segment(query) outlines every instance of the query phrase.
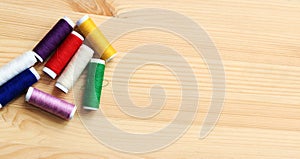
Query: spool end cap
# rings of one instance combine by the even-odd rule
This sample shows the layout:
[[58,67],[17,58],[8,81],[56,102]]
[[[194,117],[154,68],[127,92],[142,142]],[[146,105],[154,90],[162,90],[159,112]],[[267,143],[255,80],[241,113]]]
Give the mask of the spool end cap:
[[105,60],[107,62],[111,61],[117,54],[118,53],[113,54],[112,56]]
[[29,70],[33,73],[37,80],[39,80],[40,79],[40,75],[38,73],[35,69],[34,67],[31,67]]
[[54,85],[65,93],[68,93],[68,88],[67,88],[58,82]]
[[90,110],[95,111],[99,109],[100,108],[96,108],[87,106],[83,106],[84,109],[86,110]]
[[77,32],[75,31],[73,31],[70,33],[76,36],[82,40],[83,42],[84,38],[84,37]]
[[105,61],[101,59],[95,58],[93,58],[89,61],[92,63],[97,63],[105,65]]
[[43,71],[47,74],[53,79],[55,79],[57,75],[57,74],[47,67],[45,67],[44,66]]
[[25,96],[25,101],[28,102],[29,101],[34,89],[32,88],[34,87],[29,87],[29,88]]
[[43,62],[44,61],[42,57],[35,52],[33,51],[34,52],[34,56],[41,62]]
[[81,25],[82,23],[86,21],[89,17],[88,15],[84,15],[81,19],[78,20],[76,24],[77,24],[77,26]]
[[63,17],[63,18],[73,29],[75,27],[75,23],[69,18],[66,16]]
[[77,109],[77,106],[75,105],[70,115],[68,120],[71,120],[73,117]]

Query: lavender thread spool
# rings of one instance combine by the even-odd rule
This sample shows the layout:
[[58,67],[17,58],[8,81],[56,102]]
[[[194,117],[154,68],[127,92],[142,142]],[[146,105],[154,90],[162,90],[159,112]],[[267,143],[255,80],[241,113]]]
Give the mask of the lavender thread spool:
[[72,104],[60,99],[53,96],[37,89],[30,87],[27,92],[25,98],[26,102],[27,102],[41,109],[53,114],[66,120],[68,120],[72,119],[75,113],[77,108],[76,105]]
[[33,50],[35,53],[36,58],[41,62],[45,61],[50,55],[62,42],[72,31],[75,25],[75,24],[72,20],[65,16],[56,23],[53,27],[43,38],[35,47]]

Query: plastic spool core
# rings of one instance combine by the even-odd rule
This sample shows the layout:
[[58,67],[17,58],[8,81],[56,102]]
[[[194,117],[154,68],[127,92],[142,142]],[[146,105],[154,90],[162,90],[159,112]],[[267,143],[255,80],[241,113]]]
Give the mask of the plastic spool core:
[[81,19],[78,20],[76,24],[79,26],[80,25],[88,19],[89,19],[89,16],[88,15],[84,15]]
[[68,119],[68,120],[72,119],[77,109],[77,106],[75,105]]
[[117,54],[117,53],[113,54],[112,56],[105,60],[107,62],[108,62],[114,58]]
[[47,74],[53,79],[55,79],[57,75],[57,74],[47,67],[45,67],[44,66],[43,71]]
[[33,87],[30,87],[27,92],[25,96],[25,101],[28,102],[29,101],[31,96],[33,92]]
[[70,33],[76,36],[82,40],[83,42],[84,39],[85,38],[78,33],[79,32],[73,31]]
[[42,57],[38,55],[38,54],[34,52],[35,57],[41,62],[43,62],[43,61]]
[[65,93],[68,93],[68,89],[64,86],[61,84],[57,82],[57,83],[54,85]]
[[100,108],[95,108],[84,106],[82,107],[86,110],[98,110]]
[[97,63],[105,65],[105,61],[101,59],[92,58],[90,61],[90,62],[95,63]]
[[37,80],[39,80],[40,79],[40,75],[38,73],[34,68],[35,67],[31,67],[29,70],[33,73]]
[[75,23],[69,18],[66,16],[64,16],[63,19],[71,26],[72,26],[73,29],[75,27]]

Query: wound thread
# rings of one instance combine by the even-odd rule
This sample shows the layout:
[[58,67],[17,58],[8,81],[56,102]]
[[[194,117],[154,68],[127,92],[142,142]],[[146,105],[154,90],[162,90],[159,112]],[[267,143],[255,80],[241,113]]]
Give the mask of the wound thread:
[[15,98],[20,95],[28,89],[28,87],[29,87],[35,83],[40,79],[40,77],[36,70],[32,67],[30,68],[25,70],[8,81],[0,87],[0,108],[4,107],[5,105]]
[[89,110],[97,110],[99,109],[101,94],[102,90],[102,86],[104,77],[105,66],[105,62],[104,60],[92,58],[88,66],[88,73],[86,81],[86,85],[84,93],[83,104],[83,108]]
[[67,17],[64,17],[58,21],[52,28],[43,38],[34,48],[33,50],[36,54],[35,55],[40,62],[42,62],[46,60],[51,54],[63,41],[72,31],[75,25],[73,21]]
[[2,67],[1,66],[0,73],[0,86],[4,84],[6,82],[25,70],[34,65],[37,61],[35,57],[35,53],[31,51],[28,51],[19,56]]
[[26,101],[31,104],[39,108],[55,115],[63,119],[68,120],[72,119],[76,111],[77,107],[73,104],[67,102],[44,92],[32,87],[30,87],[27,92],[25,98]]
[[86,45],[82,44],[75,55],[73,57],[58,79],[56,84],[55,86],[63,91],[63,92],[68,93],[68,92],[73,86],[80,76],[88,64],[94,53],[94,51]]
[[77,51],[83,42],[84,38],[78,33],[76,31],[72,31],[72,32],[64,41],[59,47],[54,54],[48,61],[43,69],[44,72],[54,79],[58,76],[59,76],[70,60]]
[[90,43],[92,48],[100,55],[101,59],[105,60],[107,62],[114,58],[115,54],[116,56],[116,51],[108,41],[100,30],[96,25],[92,19],[87,15],[86,15],[79,20],[78,19],[77,25],[79,29],[88,42]]

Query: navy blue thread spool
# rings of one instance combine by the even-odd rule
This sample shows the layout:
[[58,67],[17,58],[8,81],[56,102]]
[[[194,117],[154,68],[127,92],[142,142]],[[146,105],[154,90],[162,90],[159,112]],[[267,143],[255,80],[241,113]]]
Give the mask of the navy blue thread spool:
[[5,105],[15,98],[23,93],[32,85],[37,82],[40,78],[40,77],[37,71],[32,67],[28,69],[27,69],[8,81],[0,87],[0,108],[4,107]]
[[53,27],[43,38],[35,47],[33,50],[36,54],[35,55],[37,59],[41,62],[45,61],[50,55],[62,42],[72,31],[75,25],[75,24],[72,20],[67,17],[64,17],[58,21]]

